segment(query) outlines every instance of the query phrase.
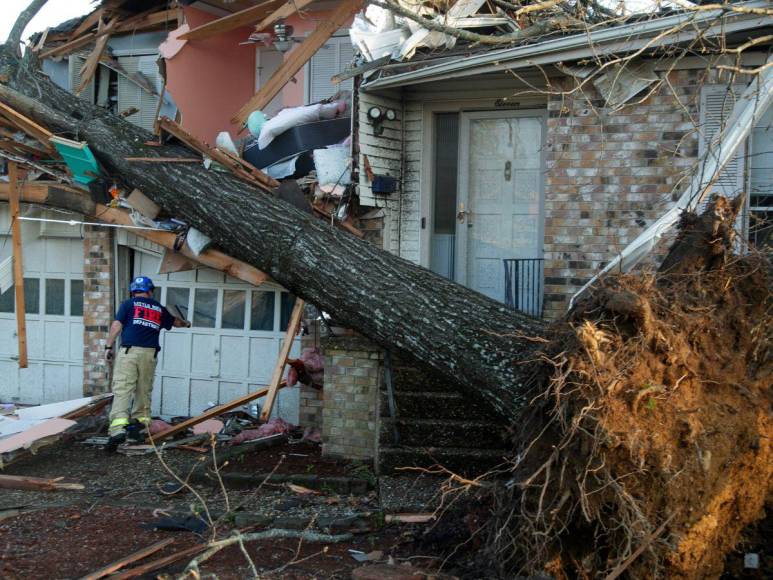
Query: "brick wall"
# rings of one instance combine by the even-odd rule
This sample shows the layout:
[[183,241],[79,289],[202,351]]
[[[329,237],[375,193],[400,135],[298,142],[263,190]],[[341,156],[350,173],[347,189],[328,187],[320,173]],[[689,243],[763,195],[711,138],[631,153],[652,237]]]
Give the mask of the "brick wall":
[[380,362],[383,350],[365,339],[348,337],[323,339],[322,346],[325,359],[325,382],[323,392],[322,423],[323,454],[354,459],[374,459],[376,450],[378,429],[378,413],[380,386]]
[[109,228],[105,228],[86,226],[84,233],[84,378],[83,391],[86,396],[110,391],[109,370],[104,357],[104,348],[109,327],[114,316],[114,289],[112,280],[113,270],[113,231]]
[[[621,250],[670,206],[689,178],[689,172],[697,160],[700,88],[705,82],[702,71],[674,71],[656,92],[641,102],[635,102],[617,111],[606,109],[600,96],[590,84],[570,96],[552,95],[548,103],[545,204],[545,316],[554,318],[565,312],[570,297],[612,257]],[[565,79],[562,87],[565,91],[573,88],[573,81]]]

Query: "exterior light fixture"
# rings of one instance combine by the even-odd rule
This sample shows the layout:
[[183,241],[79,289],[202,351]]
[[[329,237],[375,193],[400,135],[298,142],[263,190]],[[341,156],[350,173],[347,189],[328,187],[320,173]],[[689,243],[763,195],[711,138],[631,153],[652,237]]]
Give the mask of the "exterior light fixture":
[[367,113],[375,135],[381,135],[384,129],[382,124],[384,120],[393,121],[396,119],[396,112],[392,109],[382,110],[379,106],[374,106],[369,108]]

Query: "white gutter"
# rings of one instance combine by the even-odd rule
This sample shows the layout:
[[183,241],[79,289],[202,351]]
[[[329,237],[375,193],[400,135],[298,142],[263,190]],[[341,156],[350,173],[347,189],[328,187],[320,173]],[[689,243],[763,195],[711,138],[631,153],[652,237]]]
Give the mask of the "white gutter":
[[[720,131],[714,138],[701,159],[696,172],[690,184],[674,206],[643,232],[574,295],[570,301],[569,310],[573,307],[576,300],[595,282],[602,276],[611,271],[627,272],[633,267],[653,249],[662,236],[676,224],[683,211],[694,211],[709,191],[724,167],[733,157],[737,149],[745,140],[754,126],[764,114],[773,101],[773,66],[767,67],[746,89],[735,105],[725,131]],[[773,62],[773,55],[767,60],[769,66]]]
[[[773,25],[773,17],[768,15],[750,15],[719,9],[694,12],[683,12],[675,15],[563,37],[523,46],[489,51],[394,76],[375,79],[362,85],[365,90],[380,89],[431,81],[454,76],[468,76],[487,72],[507,70],[595,56],[624,50],[631,51],[646,46],[654,47],[693,39],[700,35],[727,34],[740,30]],[[768,0],[752,0],[735,5],[747,8],[769,8]],[[683,29],[663,37],[648,45],[647,40],[681,25]],[[700,29],[699,25],[711,23],[721,17],[720,21],[706,29]]]

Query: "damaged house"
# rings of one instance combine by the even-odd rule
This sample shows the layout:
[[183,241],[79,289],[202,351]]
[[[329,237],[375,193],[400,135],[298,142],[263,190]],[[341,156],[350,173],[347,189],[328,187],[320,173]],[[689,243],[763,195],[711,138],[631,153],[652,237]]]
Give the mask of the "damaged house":
[[[396,12],[357,1],[273,3],[201,1],[179,3],[128,2],[118,11],[107,0],[90,15],[37,36],[35,51],[54,82],[152,132],[180,141],[197,153],[168,163],[215,162],[247,180],[280,187],[280,195],[348,232],[535,318],[555,319],[567,310],[572,296],[672,207],[689,186],[696,166],[716,137],[733,131],[728,122],[742,107],[745,90],[769,64],[770,40],[739,49],[772,28],[773,16],[754,11],[766,2],[743,2],[748,11],[670,11],[587,30],[557,15],[529,25],[522,15],[475,0],[457,2],[446,11],[400,3]],[[191,416],[268,387],[285,366],[284,337],[293,336],[303,303],[262,273],[211,249],[194,250],[171,215],[157,219],[159,208],[138,192],[111,192],[111,176],[101,175],[98,211],[74,214],[23,206],[24,276],[29,366],[19,369],[14,292],[9,286],[0,298],[0,400],[23,403],[51,402],[109,390],[109,370],[101,355],[108,327],[133,275],[153,277],[161,303],[175,306],[194,326],[165,335],[153,393],[153,413],[166,417]],[[322,346],[326,357],[324,389],[299,384],[279,390],[274,413],[291,423],[320,428],[329,454],[378,460],[383,469],[426,461],[425,446],[439,447],[432,456],[452,466],[494,463],[501,459],[501,442],[489,418],[447,382],[385,355],[382,349],[307,308],[304,325],[309,333],[294,341],[288,357]],[[759,248],[770,243],[772,112],[760,113],[713,188],[731,199],[746,194],[738,226],[745,240]],[[27,201],[48,199],[68,189],[47,179],[25,185]],[[0,260],[11,255],[10,236],[4,236]],[[86,214],[121,227],[107,228],[90,222]],[[2,207],[2,232],[9,230],[9,211]],[[10,124],[2,135],[9,140],[20,127]],[[276,132],[262,148],[265,126]],[[258,109],[269,119],[249,116]]]

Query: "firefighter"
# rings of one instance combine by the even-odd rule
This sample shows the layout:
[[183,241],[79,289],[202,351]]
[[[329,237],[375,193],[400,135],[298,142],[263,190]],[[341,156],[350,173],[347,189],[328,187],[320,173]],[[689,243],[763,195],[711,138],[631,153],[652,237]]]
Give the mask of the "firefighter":
[[141,276],[133,279],[129,287],[131,298],[122,303],[110,328],[106,345],[106,358],[108,362],[113,360],[116,340],[120,333],[121,339],[120,350],[117,354],[113,375],[112,390],[114,397],[110,414],[108,451],[113,451],[128,438],[134,442],[140,442],[144,437],[142,430],[149,425],[152,387],[159,349],[159,336],[162,329],[168,330],[174,327],[190,327],[190,322],[175,317],[168,310],[151,296],[155,286],[150,278]]

